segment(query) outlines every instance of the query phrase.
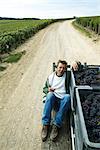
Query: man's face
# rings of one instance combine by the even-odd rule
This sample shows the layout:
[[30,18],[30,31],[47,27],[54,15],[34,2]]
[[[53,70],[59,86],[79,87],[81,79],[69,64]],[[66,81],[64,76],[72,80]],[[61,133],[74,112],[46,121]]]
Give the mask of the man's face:
[[59,63],[57,67],[56,74],[57,72],[57,76],[62,76],[66,70],[66,66],[67,67],[65,64]]

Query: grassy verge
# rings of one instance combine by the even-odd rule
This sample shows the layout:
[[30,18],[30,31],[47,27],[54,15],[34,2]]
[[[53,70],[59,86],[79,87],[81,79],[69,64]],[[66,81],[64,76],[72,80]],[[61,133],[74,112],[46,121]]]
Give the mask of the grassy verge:
[[23,55],[27,52],[25,51],[21,51],[23,52],[19,52],[14,54],[9,54],[9,56],[5,57],[2,61],[2,62],[13,63],[18,62],[22,56]]
[[7,67],[1,66],[0,67],[0,71],[4,71],[6,68]]
[[73,21],[72,24],[74,27],[82,33],[90,38],[92,37],[92,34],[86,29],[76,23],[76,21]]

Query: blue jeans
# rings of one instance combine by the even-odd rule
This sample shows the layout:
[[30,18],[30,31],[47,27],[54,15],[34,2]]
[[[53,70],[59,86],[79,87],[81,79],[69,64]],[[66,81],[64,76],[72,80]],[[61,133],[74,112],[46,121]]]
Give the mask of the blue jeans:
[[49,125],[51,120],[51,112],[55,103],[58,102],[59,104],[59,108],[54,119],[53,124],[54,124],[59,127],[61,127],[63,119],[64,112],[68,110],[70,107],[70,96],[71,95],[67,94],[62,98],[64,99],[60,99],[55,96],[53,92],[49,92],[47,95],[45,104],[43,112],[42,121],[43,125]]

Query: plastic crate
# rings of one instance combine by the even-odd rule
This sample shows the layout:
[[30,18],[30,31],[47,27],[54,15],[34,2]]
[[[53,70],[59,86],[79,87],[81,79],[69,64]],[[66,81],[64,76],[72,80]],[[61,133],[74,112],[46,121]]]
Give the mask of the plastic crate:
[[[73,100],[74,97],[75,88],[77,88],[77,87],[83,87],[83,86],[87,88],[89,88],[89,87],[97,87],[97,85],[95,84],[88,85],[87,83],[86,85],[82,85],[82,84],[78,85],[76,84],[75,77],[74,77],[74,74],[73,71],[71,70],[70,93],[71,93],[71,98]],[[87,69],[96,69],[97,71],[100,72],[100,65],[85,65],[83,66],[84,70],[86,67]],[[73,109],[73,104],[72,104],[72,109]],[[72,102],[73,103],[73,102]]]
[[94,89],[91,87],[86,87],[82,86],[84,87],[77,87],[75,90],[75,100],[76,102],[74,108],[75,106],[75,112],[73,114],[74,129],[75,139],[75,150],[100,150],[100,143],[91,142],[88,137],[88,133],[86,128],[85,121],[82,109],[81,102],[80,92],[83,92],[85,94],[88,92],[93,92],[95,91],[100,93],[100,86],[98,89]]
[[[84,86],[91,86],[88,84],[84,85],[80,84],[78,84],[80,85],[76,84],[74,73],[71,69],[71,88],[74,89],[75,87]],[[98,71],[99,73],[100,71],[100,66],[98,65],[86,65],[88,66],[84,66],[83,69],[87,69],[87,70],[92,69],[94,69]],[[94,84],[93,86],[95,86]],[[83,70],[83,71],[84,71],[85,70]],[[91,85],[92,85],[92,84],[91,83]]]

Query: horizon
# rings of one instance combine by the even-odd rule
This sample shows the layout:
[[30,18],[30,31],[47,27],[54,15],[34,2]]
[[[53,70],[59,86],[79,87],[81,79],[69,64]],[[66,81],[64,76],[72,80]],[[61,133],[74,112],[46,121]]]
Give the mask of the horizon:
[[[6,17],[8,16],[1,17],[0,15],[0,20],[4,19],[20,19],[18,20],[23,19],[35,19],[39,20],[37,19],[42,20],[41,18],[29,17],[31,18],[27,17],[29,18],[25,17],[16,18],[14,17]],[[70,19],[70,18],[74,19],[74,17],[78,17],[76,18],[83,17],[100,17],[100,15],[93,15],[95,16],[91,15],[89,16],[76,16],[68,17],[64,18],[66,17],[62,18],[42,18],[45,19]],[[1,18],[2,18],[3,19],[1,19]]]

